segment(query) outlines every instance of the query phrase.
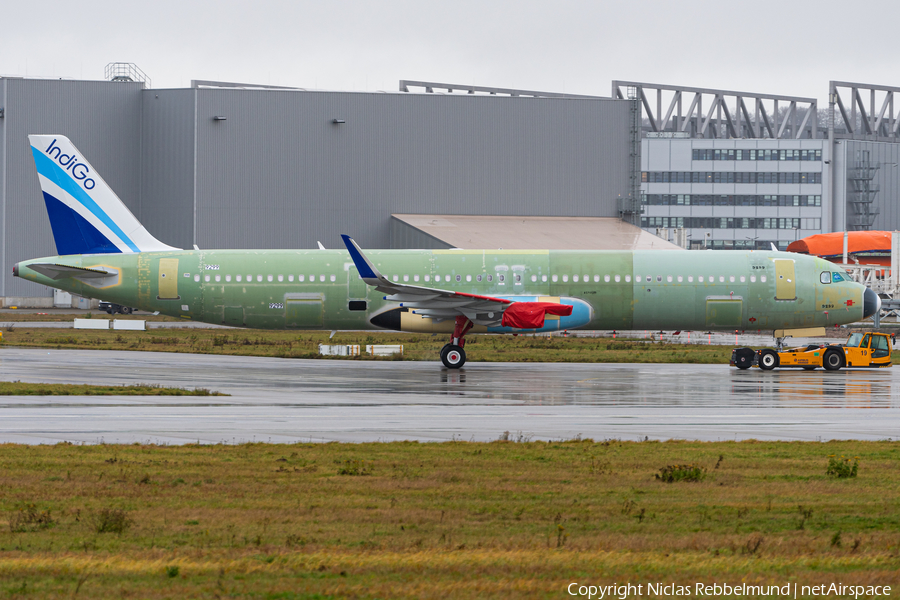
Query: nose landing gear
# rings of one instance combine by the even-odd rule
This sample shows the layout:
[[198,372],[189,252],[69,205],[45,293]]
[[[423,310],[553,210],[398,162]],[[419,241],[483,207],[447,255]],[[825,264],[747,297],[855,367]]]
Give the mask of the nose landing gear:
[[441,349],[440,356],[441,360],[445,367],[452,369],[457,369],[463,366],[466,361],[466,354],[464,350],[465,341],[464,336],[475,325],[466,316],[457,316],[456,318],[454,331],[451,338],[451,342],[447,344]]

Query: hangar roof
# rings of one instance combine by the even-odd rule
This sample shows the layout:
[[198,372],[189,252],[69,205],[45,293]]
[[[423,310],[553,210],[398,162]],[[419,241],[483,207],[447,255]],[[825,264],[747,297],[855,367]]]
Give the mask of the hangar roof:
[[402,214],[392,214],[393,218],[451,247],[468,249],[489,248],[528,249],[617,250],[642,250],[646,249],[677,250],[682,248],[620,219],[609,217],[486,216]]

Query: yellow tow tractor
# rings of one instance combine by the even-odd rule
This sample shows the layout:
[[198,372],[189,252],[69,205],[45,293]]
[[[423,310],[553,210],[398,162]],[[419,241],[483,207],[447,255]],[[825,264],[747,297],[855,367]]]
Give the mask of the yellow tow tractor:
[[891,348],[896,341],[893,335],[881,333],[852,333],[845,344],[813,344],[803,347],[775,350],[767,348],[757,351],[750,348],[740,348],[733,350],[730,364],[740,369],[746,369],[756,366],[763,370],[771,370],[777,367],[792,367],[813,370],[820,367],[830,371],[835,371],[844,367],[861,368],[871,368],[892,367]]

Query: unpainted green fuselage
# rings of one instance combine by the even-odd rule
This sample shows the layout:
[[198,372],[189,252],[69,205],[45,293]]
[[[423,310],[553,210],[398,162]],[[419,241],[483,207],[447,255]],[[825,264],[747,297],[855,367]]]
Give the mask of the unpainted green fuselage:
[[[823,272],[837,271],[835,265],[821,259],[781,252],[693,251],[375,250],[365,252],[381,273],[396,282],[480,295],[568,297],[580,299],[592,305],[592,319],[584,329],[713,329],[726,330],[798,328],[840,325],[863,319],[863,286],[851,282],[823,283]],[[264,329],[305,329],[348,330],[378,329],[369,322],[373,316],[398,306],[360,280],[348,252],[341,250],[209,250],[60,256],[19,262],[19,277],[84,296],[196,321]],[[106,270],[113,274],[103,279],[71,277],[52,279],[26,267],[31,263],[49,263]]]

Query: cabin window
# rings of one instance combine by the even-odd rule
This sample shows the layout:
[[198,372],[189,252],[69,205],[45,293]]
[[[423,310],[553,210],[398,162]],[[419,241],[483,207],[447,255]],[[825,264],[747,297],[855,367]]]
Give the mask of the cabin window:
[[755,275],[751,275],[750,277],[750,281],[752,282],[756,282],[756,277]]
[[694,280],[693,276],[688,276],[688,282],[693,282]]
[[593,279],[595,283],[599,283],[600,279],[600,277],[599,275],[595,275],[594,274]]
[[[503,274],[498,274],[498,282],[504,282],[505,280],[505,275]],[[564,278],[565,280],[565,277]]]
[[305,276],[303,275],[298,275],[298,282],[304,282],[305,280]]
[[608,275],[604,275],[603,280],[604,278],[604,282],[609,282],[610,280],[610,276]]
[[729,282],[733,283],[735,282],[735,278],[734,276],[730,276],[729,278]]
[[702,283],[704,282],[704,278],[703,276],[699,276],[698,278],[698,282]]
[[671,283],[673,281],[673,277],[670,275],[668,275],[666,279],[667,279],[667,282]]
[[714,276],[710,276],[708,279],[709,284],[710,283],[714,283],[715,282],[715,278]]
[[215,280],[216,282],[220,282],[221,280],[221,275],[215,275]]
[[741,277],[740,275],[740,282],[742,283],[746,282],[746,277],[742,275]]
[[267,275],[267,280],[268,282],[272,282],[273,280],[273,275]]
[[430,280],[430,275],[425,275],[424,277],[424,281],[427,282],[431,281]]
[[820,275],[820,283],[825,284],[830,284],[831,282],[831,273],[829,272],[822,272]]
[[635,277],[635,281],[639,283],[640,282],[642,281],[642,277],[638,275],[636,276]]
[[[516,283],[521,283],[522,279],[521,274],[515,274],[514,278]],[[468,276],[467,279],[468,281]]]
[[199,282],[200,280],[200,275],[194,275],[194,280],[195,282]]
[[325,275],[320,275],[319,277],[319,281],[322,282],[326,281],[325,280]]
[[277,279],[279,282],[283,282],[284,280],[284,276],[279,274],[277,277]]
[[393,275],[392,278],[394,282],[398,282],[399,280],[399,279],[398,275]]
[[205,275],[204,277],[204,281],[207,282],[211,281],[210,280],[210,276],[209,275]]
[[617,274],[614,278],[616,283],[621,281],[621,276]]
[[418,282],[420,280],[420,276],[416,274],[413,278],[414,280],[414,282]]
[[724,276],[719,276],[719,281],[720,283],[724,283],[725,279]]
[[537,282],[537,277],[536,275],[532,275],[531,277],[531,281],[533,282]]
[[407,275],[403,275],[403,280],[404,282],[408,282],[409,280],[409,276]]
[[573,276],[573,281],[575,282],[579,282],[579,274],[578,276],[577,274]]
[[679,275],[677,278],[677,280],[679,283],[683,282],[683,276]]
[[662,276],[657,275],[656,277],[656,281],[659,282],[663,281],[662,280]]
[[760,280],[762,282],[766,282],[767,280],[766,276],[765,275],[761,275]]
[[554,282],[554,283],[558,281],[558,276],[554,274],[553,276],[552,274],[552,282]]
[[480,274],[476,276],[476,280],[477,282],[481,282],[483,278],[484,277]]
[[626,275],[625,277],[625,281],[627,282],[631,282],[631,277],[630,275]]
[[336,280],[336,275],[331,274],[329,279],[330,279],[331,282],[335,282]]
[[263,276],[261,275],[257,275],[257,282],[262,282],[263,278]]
[[294,280],[294,275],[290,274],[292,275],[288,275],[288,280],[289,282],[293,282]]
[[461,277],[460,275],[456,275],[455,277],[457,282],[460,282],[461,281]]
[[845,280],[844,276],[836,272],[832,272],[832,281],[835,283],[840,282]]
[[563,282],[568,282],[569,275],[563,275],[562,278]]
[[543,282],[547,282],[548,278],[547,275],[542,275],[541,277],[541,281]]
[[488,274],[487,276],[487,280],[488,282],[492,282],[493,278],[492,275]]
[[315,275],[310,275],[309,277],[309,281],[312,283],[315,282]]

